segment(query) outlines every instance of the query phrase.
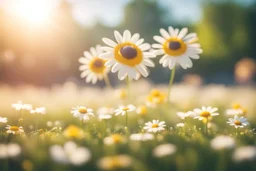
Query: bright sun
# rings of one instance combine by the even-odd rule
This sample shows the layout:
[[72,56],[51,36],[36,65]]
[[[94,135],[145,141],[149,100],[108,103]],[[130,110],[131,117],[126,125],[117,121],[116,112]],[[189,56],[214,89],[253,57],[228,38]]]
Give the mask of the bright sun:
[[25,22],[29,25],[32,26],[41,26],[47,23],[54,9],[57,5],[57,1],[55,0],[8,0],[7,2],[6,0],[5,8],[8,13],[14,17]]

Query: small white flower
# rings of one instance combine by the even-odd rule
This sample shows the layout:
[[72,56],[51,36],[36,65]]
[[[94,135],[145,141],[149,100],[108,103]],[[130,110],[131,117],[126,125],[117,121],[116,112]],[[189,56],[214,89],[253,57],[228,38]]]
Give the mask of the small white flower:
[[136,107],[134,105],[130,104],[126,106],[119,106],[119,108],[115,110],[115,115],[121,115],[119,114],[124,115],[127,114],[125,113],[131,112],[136,110]]
[[122,135],[118,134],[114,134],[110,136],[104,138],[104,144],[109,145],[116,144],[120,144],[126,142],[126,140]]
[[13,126],[7,125],[6,127],[7,131],[5,131],[9,134],[20,134],[24,133],[23,127],[22,126],[18,127],[19,126]]
[[164,127],[166,126],[164,121],[159,122],[159,120],[152,120],[154,121],[145,123],[144,129],[148,131],[149,132],[154,132],[154,133],[163,131],[164,130],[166,129]]
[[130,136],[130,140],[137,141],[146,141],[153,140],[154,139],[154,135],[150,133],[138,133],[134,134],[131,134]]
[[16,102],[18,103],[13,103],[12,106],[14,109],[19,111],[20,110],[26,110],[30,111],[32,109],[32,105],[30,104],[23,104],[23,102],[21,101]]
[[232,148],[235,146],[235,142],[234,138],[233,138],[229,136],[226,136],[223,135],[215,137],[212,141],[211,139],[211,147],[215,150],[231,149]]
[[54,145],[50,147],[50,155],[53,160],[58,163],[65,164],[70,164],[78,166],[88,162],[89,161],[91,157],[91,153],[90,152],[87,148],[83,147],[78,147],[74,142],[68,141],[70,142],[66,142],[63,147],[59,145]]
[[94,84],[99,80],[101,80],[106,76],[109,71],[109,69],[105,66],[106,60],[99,58],[99,54],[100,56],[103,52],[101,49],[101,48],[98,44],[95,49],[94,47],[90,48],[90,53],[89,51],[85,51],[84,53],[84,57],[79,58],[79,62],[82,64],[79,68],[80,71],[82,71],[81,76],[81,78],[85,78],[86,77],[85,81],[88,83],[91,82]]
[[30,110],[30,113],[33,114],[46,114],[46,108],[44,107],[40,107],[35,109]]
[[0,123],[7,123],[7,118],[5,117],[0,117]]
[[185,124],[183,123],[180,123],[176,124],[176,127],[184,127]]
[[229,118],[228,122],[226,123],[230,124],[230,125],[235,127],[236,128],[242,128],[248,125],[249,125],[249,123],[246,118],[242,117],[234,116],[234,118]]
[[254,160],[256,159],[256,147],[254,146],[242,146],[244,147],[240,147],[236,149],[233,155],[233,160],[237,162],[247,161]]
[[111,119],[114,112],[114,110],[115,109],[106,107],[102,107],[98,109],[97,112],[99,120],[104,120]]
[[159,63],[163,65],[163,67],[169,67],[169,69],[173,69],[176,64],[180,64],[183,69],[191,68],[193,65],[192,60],[189,58],[196,59],[200,59],[199,54],[202,53],[201,45],[199,43],[195,43],[198,39],[196,33],[191,33],[187,34],[188,30],[187,28],[184,28],[179,31],[179,29],[174,29],[173,27],[169,27],[167,32],[165,29],[160,29],[160,32],[162,36],[154,36],[154,40],[158,42],[160,44],[153,44],[152,47],[158,49],[153,52],[157,55],[163,55],[159,62]]
[[187,111],[189,112],[177,112],[177,116],[181,118],[182,119],[184,119],[193,115],[193,112],[191,111]]
[[90,116],[94,116],[93,111],[91,108],[87,108],[83,106],[78,106],[73,108],[72,107],[71,113],[72,113],[74,117],[79,117],[80,120],[89,120],[90,118]]
[[174,154],[176,152],[177,148],[175,145],[171,144],[164,144],[157,146],[153,151],[153,155],[156,157],[162,157]]
[[202,119],[206,118],[207,119],[212,116],[216,116],[220,114],[218,112],[217,114],[218,108],[214,108],[210,106],[207,107],[203,106],[202,109],[194,109],[194,115],[195,115],[194,119],[204,120]]
[[19,154],[20,156],[21,151],[21,147],[17,144],[12,143],[10,144],[0,144],[0,159],[7,158],[13,158],[18,156]]
[[121,80],[125,79],[128,75],[128,77],[136,80],[139,79],[140,75],[147,77],[149,74],[147,67],[153,67],[155,66],[153,62],[150,58],[154,58],[156,55],[150,52],[146,52],[150,49],[150,44],[144,43],[144,39],[140,39],[140,35],[137,33],[131,36],[131,32],[125,29],[123,36],[117,31],[114,32],[117,43],[107,38],[102,39],[104,43],[109,46],[101,48],[106,52],[99,56],[107,60],[108,60],[105,65],[108,67],[111,67],[111,71],[114,73],[118,71],[118,78]]
[[226,112],[227,115],[241,115],[245,112],[241,109],[228,109]]

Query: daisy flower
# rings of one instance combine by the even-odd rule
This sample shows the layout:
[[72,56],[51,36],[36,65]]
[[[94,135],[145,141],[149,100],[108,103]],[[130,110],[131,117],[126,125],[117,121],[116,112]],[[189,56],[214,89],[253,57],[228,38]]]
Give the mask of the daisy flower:
[[115,110],[115,115],[121,115],[119,114],[124,115],[128,113],[126,112],[130,112],[135,111],[136,107],[134,105],[130,104],[126,106],[119,106],[119,108]]
[[154,121],[145,123],[145,125],[143,129],[147,130],[149,132],[154,132],[154,133],[163,131],[164,130],[166,129],[163,127],[167,127],[166,126],[164,121],[159,122],[159,120],[152,120]]
[[30,111],[32,109],[32,105],[30,104],[23,104],[23,102],[21,101],[16,102],[18,103],[13,103],[12,106],[15,110],[19,111],[20,110],[26,110]]
[[91,82],[94,84],[99,80],[103,80],[101,79],[106,78],[109,71],[109,69],[105,66],[106,60],[99,58],[99,54],[100,56],[103,52],[100,47],[98,44],[94,49],[94,47],[90,48],[90,53],[89,51],[85,51],[84,53],[84,57],[80,57],[78,61],[82,64],[81,65],[78,69],[82,72],[80,76],[82,77],[80,78],[87,78],[84,80],[88,83]]
[[182,119],[184,120],[184,119],[193,115],[193,112],[191,111],[187,111],[189,112],[177,112],[177,116]]
[[237,162],[250,161],[252,161],[256,159],[256,147],[254,146],[243,146],[238,148],[237,148],[234,153],[233,156],[233,160]]
[[142,106],[138,106],[136,110],[136,112],[138,115],[145,116],[146,115],[148,111],[146,106],[144,105],[140,105]]
[[0,123],[7,123],[7,118],[5,117],[0,117]]
[[183,123],[180,123],[176,124],[176,127],[184,127],[186,125]]
[[130,136],[130,140],[137,141],[146,141],[153,140],[154,139],[154,135],[150,133],[138,133],[134,134],[131,134]]
[[13,158],[19,156],[21,152],[21,147],[17,144],[11,143],[9,144],[0,144],[0,159],[9,158]]
[[115,155],[113,156],[107,156],[100,159],[97,164],[100,169],[105,170],[116,170],[125,169],[131,166],[132,164],[132,158],[130,156],[126,155]]
[[243,107],[238,103],[234,103],[232,106],[232,109],[229,109],[226,111],[227,115],[246,115],[247,111],[247,109]]
[[154,51],[156,55],[163,55],[159,62],[159,63],[163,65],[163,67],[169,67],[169,69],[173,69],[177,63],[180,64],[183,69],[192,68],[193,64],[190,58],[195,59],[199,59],[199,54],[203,52],[202,51],[200,44],[194,42],[198,40],[196,33],[192,33],[186,34],[188,33],[188,29],[183,27],[180,31],[178,28],[174,29],[174,28],[170,26],[167,31],[164,29],[160,29],[161,36],[154,36],[154,40],[158,42],[160,44],[153,44],[152,47],[157,49],[158,50]]
[[228,122],[226,123],[230,124],[230,125],[235,127],[236,128],[242,128],[248,125],[249,125],[249,123],[246,118],[242,117],[234,116],[234,118],[229,118]]
[[166,100],[166,94],[163,93],[157,89],[153,89],[147,97],[147,101],[146,104],[151,107],[155,107],[160,104],[163,104]]
[[56,145],[51,146],[49,150],[50,150],[50,155],[53,160],[58,163],[65,164],[71,164],[77,166],[79,166],[83,164],[88,162],[91,158],[91,154],[89,150],[87,148],[83,147],[78,147],[74,142],[70,141],[64,144],[64,146]]
[[74,125],[70,125],[63,131],[63,135],[67,138],[78,138],[78,139],[83,137],[83,130],[78,127]]
[[104,140],[104,144],[108,145],[119,144],[124,143],[126,141],[124,137],[122,135],[118,134],[114,134],[108,137],[105,137]]
[[89,120],[90,118],[90,116],[94,116],[93,111],[91,108],[89,108],[82,106],[78,106],[73,108],[72,107],[71,114],[73,114],[74,117],[79,117],[80,120]]
[[125,30],[122,36],[118,31],[114,31],[116,42],[113,41],[107,38],[102,39],[104,43],[109,46],[101,48],[106,52],[99,57],[108,60],[105,65],[108,67],[111,67],[111,71],[114,73],[118,71],[118,77],[121,81],[127,77],[137,80],[142,75],[146,78],[149,74],[149,70],[148,72],[147,67],[154,67],[154,64],[150,58],[154,58],[156,54],[147,51],[151,48],[149,44],[143,43],[145,39],[140,39],[140,35],[137,33],[131,36],[131,31]]
[[156,157],[161,157],[168,156],[173,154],[177,151],[177,147],[175,145],[171,144],[160,144],[162,145],[158,145],[154,150],[153,148],[153,155]]
[[197,119],[202,120],[206,118],[207,119],[212,116],[216,116],[220,114],[218,112],[217,114],[218,108],[214,108],[210,106],[207,107],[203,106],[202,109],[197,109],[199,108],[194,109],[194,115],[195,115],[194,119]]
[[44,107],[40,107],[35,109],[30,110],[30,113],[33,114],[46,114],[46,108]]
[[102,107],[98,109],[97,112],[99,120],[105,120],[113,118],[112,117],[113,112],[114,114],[114,109],[112,108],[106,107]]
[[215,150],[231,149],[232,148],[235,146],[235,142],[234,138],[233,138],[229,136],[226,136],[223,135],[215,137],[212,141],[211,139],[211,147]]
[[18,127],[19,126],[13,126],[7,125],[6,127],[7,131],[5,131],[9,134],[20,134],[24,133],[23,127],[22,126]]

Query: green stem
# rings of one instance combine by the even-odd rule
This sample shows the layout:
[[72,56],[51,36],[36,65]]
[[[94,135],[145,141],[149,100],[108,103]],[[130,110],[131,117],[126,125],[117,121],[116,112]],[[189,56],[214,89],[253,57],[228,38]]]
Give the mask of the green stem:
[[126,112],[125,116],[126,114],[126,128],[128,125],[128,113]]
[[208,118],[206,118],[205,130],[205,134],[208,135]]
[[170,77],[168,91],[167,97],[168,99],[168,103],[170,103],[170,94],[172,85],[174,80],[175,75],[175,71],[176,69],[174,65],[174,69],[173,67]]
[[37,132],[38,128],[38,116],[36,115],[39,115],[35,113],[35,115],[36,119],[35,117],[36,121],[35,129]]
[[108,75],[107,74],[103,76],[105,77],[103,77],[106,85],[108,88],[112,88]]
[[130,96],[130,81],[128,75],[126,78],[127,90],[128,99]]
[[236,136],[238,136],[238,128],[236,128]]

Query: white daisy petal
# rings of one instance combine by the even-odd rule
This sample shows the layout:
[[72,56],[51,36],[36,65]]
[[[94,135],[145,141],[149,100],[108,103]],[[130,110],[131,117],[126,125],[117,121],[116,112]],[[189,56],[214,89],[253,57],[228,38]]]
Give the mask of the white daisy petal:
[[112,41],[112,40],[107,38],[103,38],[102,41],[106,44],[112,47],[114,47],[118,44],[116,42]]
[[135,44],[138,46],[140,46],[144,41],[144,39],[139,39]]
[[139,40],[140,36],[137,32],[136,34],[135,34],[132,36],[130,41],[133,43],[135,43]]
[[113,73],[117,72],[120,68],[121,65],[118,63],[114,64],[114,65],[111,70]]
[[154,36],[154,38],[153,36],[154,40],[162,44],[165,43],[166,40],[162,37],[160,36]]
[[139,48],[143,51],[149,50],[151,46],[149,45],[151,44],[145,43],[139,46]]
[[102,50],[108,52],[113,52],[114,50],[114,48],[108,47],[101,47]]
[[113,57],[114,55],[114,53],[112,52],[108,52],[104,53],[98,56],[101,58],[105,59],[109,59]]
[[168,32],[164,29],[161,28],[160,31],[161,35],[166,39],[170,38],[170,36]]
[[187,28],[183,28],[182,30],[181,28],[180,34],[179,32],[178,37],[179,39],[183,39],[183,37],[187,34],[188,30]]
[[125,30],[123,34],[123,42],[127,42],[130,41],[131,37],[131,34],[129,30]]
[[114,31],[114,35],[116,39],[116,40],[118,43],[122,43],[123,39],[121,35],[118,31]]

